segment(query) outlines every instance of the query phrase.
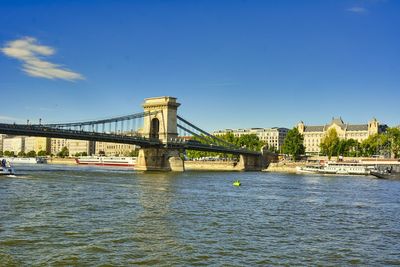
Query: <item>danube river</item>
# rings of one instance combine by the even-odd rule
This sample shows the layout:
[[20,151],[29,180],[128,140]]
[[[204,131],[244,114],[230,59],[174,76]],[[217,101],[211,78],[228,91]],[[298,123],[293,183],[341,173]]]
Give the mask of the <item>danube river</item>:
[[[42,165],[31,167],[24,166],[16,168],[20,175],[13,178],[0,178],[0,265],[11,266],[52,266],[56,265],[83,266],[124,266],[136,264],[174,266],[209,265],[252,266],[278,265],[295,266],[329,265],[333,266],[354,265],[384,266],[400,264],[400,182],[374,179],[370,177],[296,175],[269,173],[194,172],[178,173],[138,173],[122,169],[97,168]],[[232,187],[234,179],[241,179],[242,187]]]

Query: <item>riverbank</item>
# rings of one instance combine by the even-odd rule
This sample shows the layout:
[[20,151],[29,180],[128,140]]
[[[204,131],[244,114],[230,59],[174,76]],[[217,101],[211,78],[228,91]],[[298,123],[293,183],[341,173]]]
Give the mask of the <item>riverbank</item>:
[[47,163],[50,164],[60,164],[71,165],[75,165],[77,164],[75,160],[75,158],[51,158],[47,160]]
[[237,171],[237,162],[231,161],[186,161],[184,162],[185,168],[185,170],[190,171]]
[[304,166],[307,164],[304,162],[280,162],[276,163],[270,163],[270,164],[267,169],[265,169],[262,171],[269,172],[290,173],[296,173],[296,167],[300,166]]

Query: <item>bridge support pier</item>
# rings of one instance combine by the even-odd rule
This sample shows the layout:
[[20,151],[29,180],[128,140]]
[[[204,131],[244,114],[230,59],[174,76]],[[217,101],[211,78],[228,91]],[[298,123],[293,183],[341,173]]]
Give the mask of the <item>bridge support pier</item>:
[[243,171],[260,171],[264,168],[265,162],[264,158],[260,155],[240,155],[240,158],[238,164],[234,167],[238,170]]
[[184,171],[184,162],[180,156],[179,151],[170,149],[160,148],[143,148],[139,150],[139,153],[135,167],[135,170],[144,171],[175,171],[180,172]]

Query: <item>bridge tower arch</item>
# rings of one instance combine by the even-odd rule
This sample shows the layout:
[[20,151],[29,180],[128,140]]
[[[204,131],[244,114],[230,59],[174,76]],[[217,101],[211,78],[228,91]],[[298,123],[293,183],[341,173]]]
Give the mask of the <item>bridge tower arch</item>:
[[[180,105],[175,97],[165,96],[145,99],[143,106],[145,112],[150,113],[144,117],[143,134],[144,137],[152,139],[158,139],[164,143],[172,138],[176,138],[178,136],[177,125],[177,110]],[[159,147],[145,147],[140,149],[135,169],[145,171],[184,171],[184,163],[180,156],[179,151],[176,149]]]
[[158,118],[154,118],[151,120],[150,131],[150,138],[155,139],[159,139],[159,125],[160,123]]

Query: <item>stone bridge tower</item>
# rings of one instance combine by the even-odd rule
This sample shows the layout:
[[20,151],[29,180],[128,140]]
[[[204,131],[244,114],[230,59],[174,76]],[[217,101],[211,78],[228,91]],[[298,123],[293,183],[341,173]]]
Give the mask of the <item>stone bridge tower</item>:
[[145,112],[157,112],[149,116],[145,116],[144,121],[143,133],[144,137],[149,138],[153,138],[158,139],[164,142],[171,138],[175,138],[178,136],[177,129],[177,109],[180,105],[180,103],[177,103],[176,98],[172,97],[165,96],[163,97],[159,97],[149,98],[145,99],[143,106]]
[[[162,97],[146,98],[143,107],[145,112],[151,112],[155,114],[144,117],[143,136],[147,138],[157,139],[164,143],[170,139],[178,137],[177,126],[177,109],[180,105],[175,97],[164,96]],[[180,156],[179,151],[175,149],[159,148],[154,148],[142,148],[140,149],[135,169],[145,171],[184,171],[184,163]]]

